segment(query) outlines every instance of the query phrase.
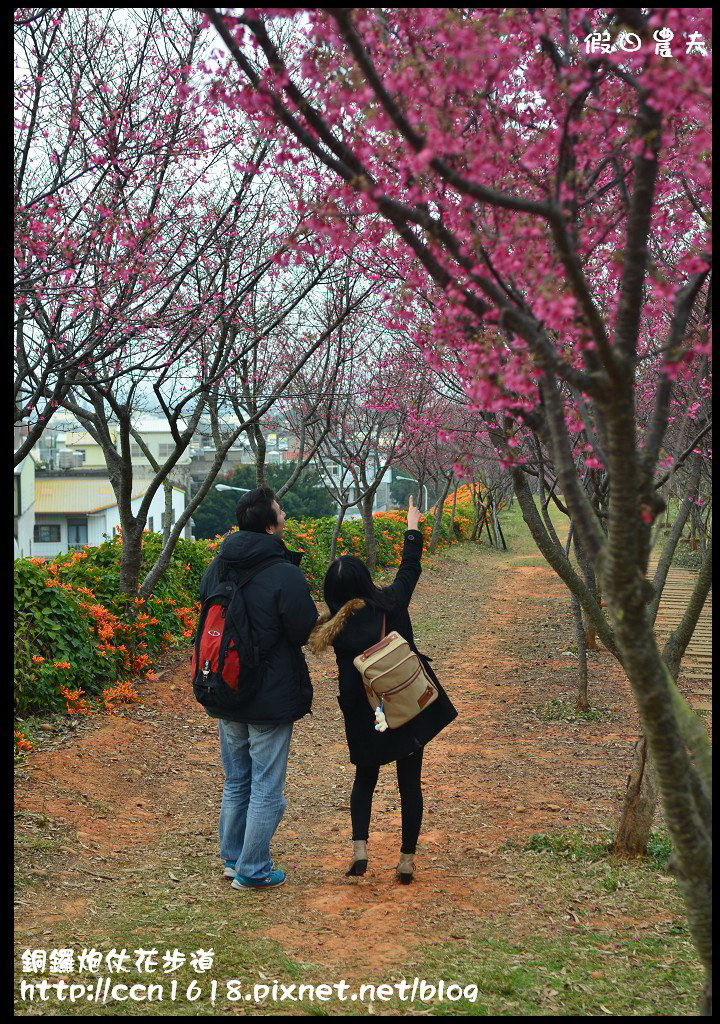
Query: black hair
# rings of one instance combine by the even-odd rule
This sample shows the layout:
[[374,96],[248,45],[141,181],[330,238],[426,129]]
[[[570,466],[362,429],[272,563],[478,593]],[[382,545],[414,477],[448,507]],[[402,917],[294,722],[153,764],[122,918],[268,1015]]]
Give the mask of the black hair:
[[267,487],[258,487],[243,495],[237,503],[236,513],[239,530],[260,533],[265,533],[267,526],[278,526],[277,513],[272,506],[275,499],[274,491]]
[[344,555],[332,562],[327,571],[324,579],[323,592],[325,601],[332,614],[336,613],[341,606],[353,598],[361,598],[384,611],[392,611],[394,604],[392,598],[374,584],[370,573],[363,560],[351,555]]

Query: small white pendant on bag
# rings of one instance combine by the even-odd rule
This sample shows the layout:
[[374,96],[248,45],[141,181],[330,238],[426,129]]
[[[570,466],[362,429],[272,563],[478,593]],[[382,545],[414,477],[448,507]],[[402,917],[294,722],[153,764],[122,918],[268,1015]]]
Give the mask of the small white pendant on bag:
[[386,731],[388,727],[387,721],[381,706],[378,706],[375,711],[375,730],[381,732]]

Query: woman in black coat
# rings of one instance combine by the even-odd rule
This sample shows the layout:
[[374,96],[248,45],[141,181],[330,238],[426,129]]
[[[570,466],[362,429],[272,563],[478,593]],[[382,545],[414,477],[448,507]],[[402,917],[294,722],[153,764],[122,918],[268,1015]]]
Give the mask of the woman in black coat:
[[[317,652],[334,647],[339,673],[339,703],[343,714],[351,762],[357,767],[350,801],[354,851],[348,875],[363,875],[367,867],[367,845],[373,793],[378,779],[380,765],[395,762],[401,799],[402,845],[396,876],[405,884],[411,881],[414,873],[414,858],[423,812],[421,777],[424,746],[457,716],[457,712],[433,672],[426,658],[415,647],[408,607],[420,574],[423,537],[418,528],[420,514],[411,497],[401,563],[393,583],[382,590],[375,586],[365,563],[353,556],[342,556],[330,565],[324,581],[324,596],[330,613],[322,615],[310,638],[310,646]],[[420,657],[428,674],[438,687],[439,697],[412,719],[400,727],[380,732],[375,729],[375,716],[365,693],[362,678],[352,662],[357,655],[380,640],[384,615],[386,619],[386,632],[397,631]]]

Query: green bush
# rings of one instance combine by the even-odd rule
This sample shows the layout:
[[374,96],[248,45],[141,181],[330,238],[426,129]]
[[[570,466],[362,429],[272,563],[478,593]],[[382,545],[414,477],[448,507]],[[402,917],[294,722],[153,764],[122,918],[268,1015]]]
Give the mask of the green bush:
[[[87,710],[86,702],[101,699],[106,688],[138,676],[150,677],[160,654],[174,647],[188,646],[195,630],[199,608],[199,587],[203,572],[220,547],[220,540],[178,541],[167,568],[146,600],[129,600],[119,594],[119,572],[123,539],[118,535],[93,548],[89,546],[51,559],[15,559],[15,711],[18,716],[51,712]],[[314,595],[321,597],[322,582],[330,560],[330,545],[336,519],[329,517],[318,519],[288,520],[285,539],[289,548],[303,552],[302,566]],[[407,514],[397,511],[374,516],[379,570],[399,565]],[[348,553],[367,558],[363,522],[356,519],[343,522],[336,554]],[[161,534],[144,532],[142,546],[141,580],[156,561],[162,546]],[[466,510],[458,509],[456,537],[466,536],[471,520]],[[440,545],[449,543],[449,512],[444,512]],[[432,527],[432,515],[426,516],[421,528],[428,543]]]
[[[173,647],[187,644],[194,631],[198,609],[198,590],[202,573],[218,548],[217,542],[178,542],[168,567],[148,599],[129,601],[119,593],[119,569],[122,540],[116,536],[99,545],[59,556],[52,560],[24,559],[15,560],[15,713],[20,716],[49,712],[86,710],[86,700],[101,697],[106,688],[135,676],[151,674],[159,654]],[[159,534],[144,533],[141,574],[147,572],[158,556],[162,541]]]
[[[568,829],[563,831],[533,835],[523,846],[523,850],[554,855],[576,862],[593,862],[614,857],[614,839],[609,835],[601,838],[576,830]],[[671,853],[670,839],[667,833],[653,831],[649,835],[646,856],[653,866],[662,871],[667,871]],[[609,886],[613,889],[618,887],[610,879]]]
[[[336,520],[333,516],[314,520],[287,520],[285,540],[289,548],[303,552],[302,568],[315,595],[321,594],[323,579],[330,561],[330,546]],[[407,528],[406,512],[399,510],[377,513],[373,516],[377,548],[377,569],[391,568],[399,565],[403,546],[403,536]],[[336,555],[351,554],[365,560],[367,556],[364,527],[362,519],[347,519],[342,524],[338,540]],[[444,511],[438,547],[441,548],[454,541],[465,539],[469,536],[472,521],[470,510],[463,507],[457,507],[454,537],[450,539],[450,511]],[[434,516],[428,513],[421,523],[426,549],[430,539]]]
[[104,685],[116,677],[119,658],[107,659],[99,654],[91,623],[84,617],[76,595],[56,585],[48,586],[48,572],[25,558],[15,562],[15,597],[16,609],[14,651],[15,661],[15,708],[17,714],[23,715],[46,711],[63,711],[66,705],[60,688],[83,689],[88,695],[99,695]]
[[676,566],[696,571],[699,571],[702,565],[703,557],[703,552],[699,549],[693,550],[686,546],[684,547],[678,547],[673,555],[672,564]]

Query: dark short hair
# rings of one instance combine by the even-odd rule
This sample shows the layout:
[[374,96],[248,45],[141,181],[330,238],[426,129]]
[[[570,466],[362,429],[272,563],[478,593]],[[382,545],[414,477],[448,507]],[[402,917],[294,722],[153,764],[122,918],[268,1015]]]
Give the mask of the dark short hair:
[[258,487],[243,495],[237,503],[236,513],[239,530],[260,533],[265,533],[267,526],[277,526],[278,521],[276,512],[272,505],[275,500],[274,490],[267,487]]
[[374,584],[370,573],[363,560],[351,555],[344,555],[337,559],[329,566],[324,579],[323,592],[325,601],[332,614],[336,613],[341,606],[353,598],[361,598],[385,611],[391,611],[395,603],[388,595]]

